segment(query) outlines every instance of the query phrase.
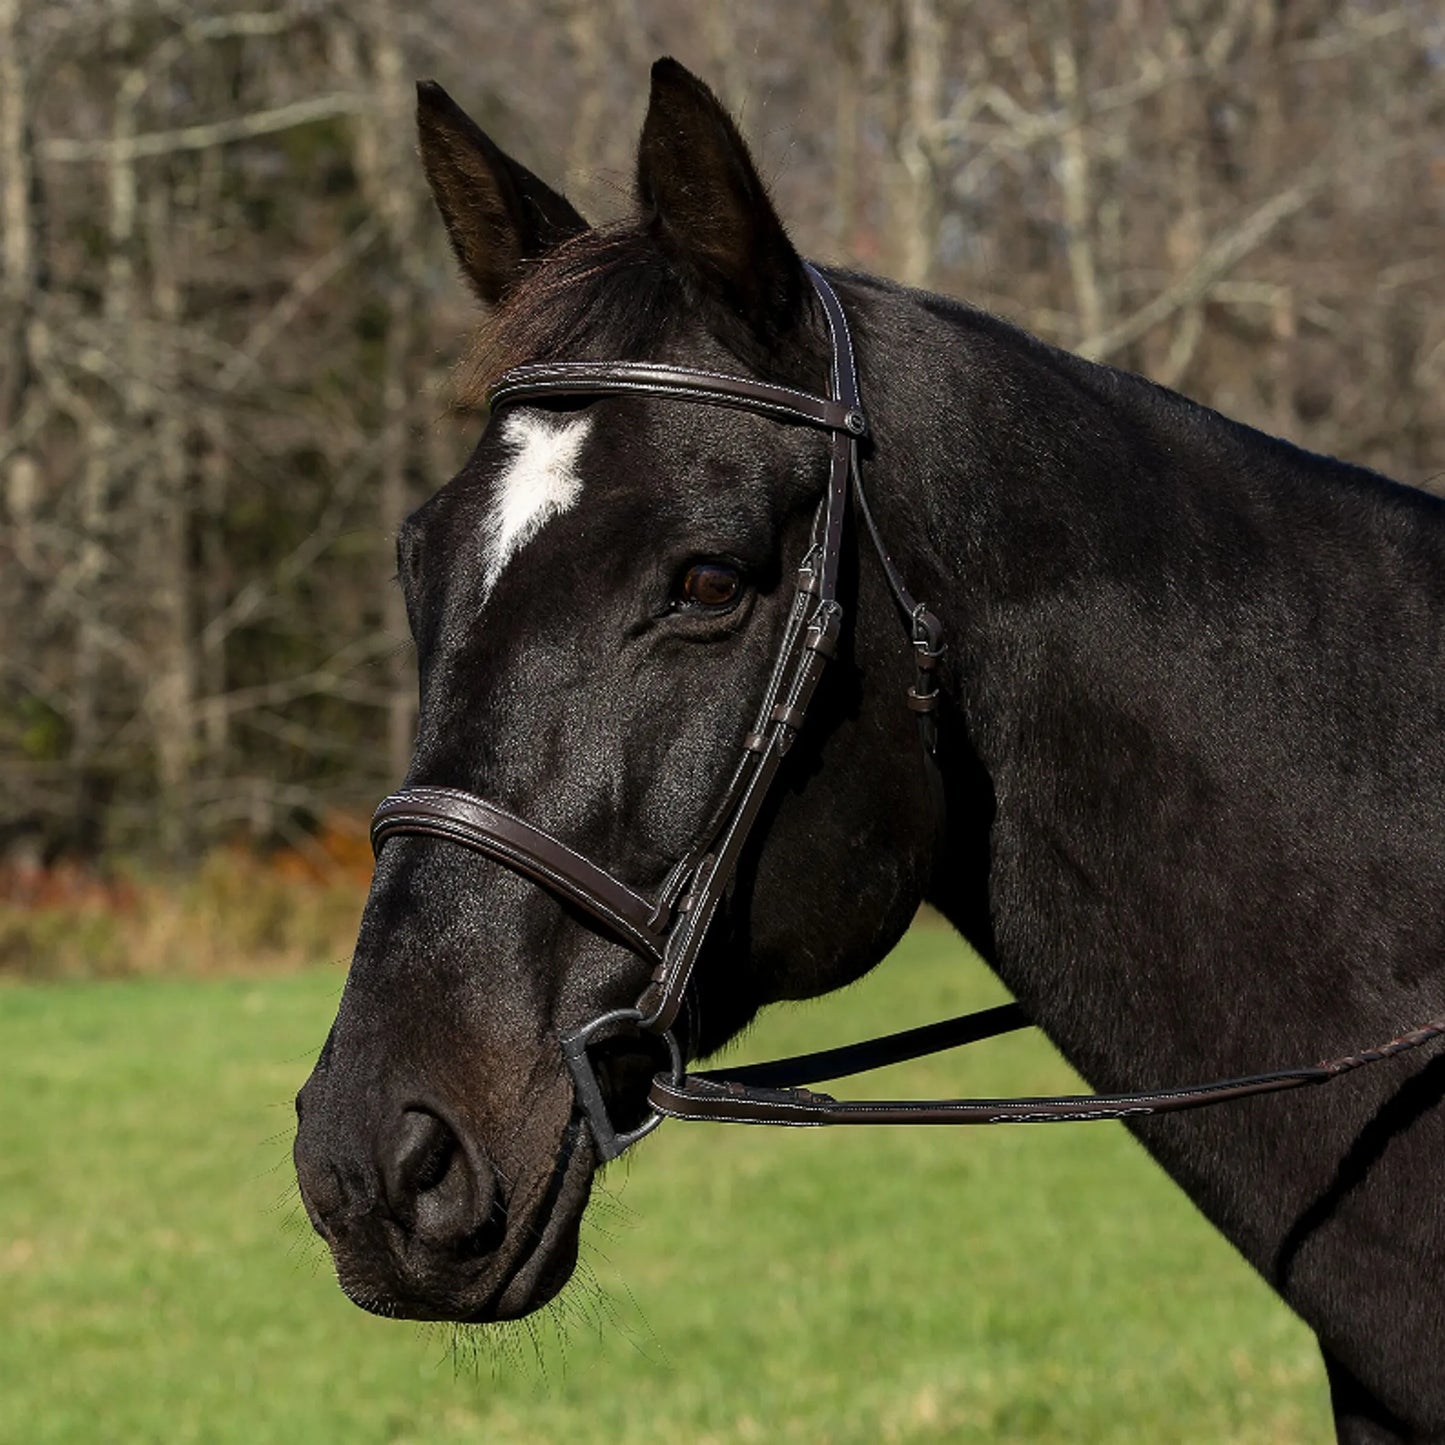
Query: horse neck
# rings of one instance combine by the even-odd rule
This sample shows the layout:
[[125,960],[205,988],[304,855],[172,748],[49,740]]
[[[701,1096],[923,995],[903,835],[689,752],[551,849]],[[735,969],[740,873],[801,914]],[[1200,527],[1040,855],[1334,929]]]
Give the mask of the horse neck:
[[[1059,353],[986,316],[882,290],[864,300],[866,393],[876,433],[874,500],[918,590],[942,616],[952,647],[944,684],[954,708],[950,851],[935,901],[983,946],[993,965],[1091,1081],[1106,1088],[1146,1085],[1198,1071],[1247,1071],[1345,1050],[1442,1000],[1439,982],[1405,957],[1362,977],[1364,949],[1382,944],[1381,910],[1407,915],[1420,884],[1443,883],[1430,815],[1403,819],[1391,800],[1412,794],[1424,764],[1436,797],[1445,787],[1445,760],[1433,724],[1445,571],[1440,504],[1365,471],[1304,453],[1139,380]],[[1359,888],[1362,849],[1367,868],[1390,876]],[[1381,624],[1391,637],[1391,657],[1378,659]]]
[[[931,899],[969,935],[1046,1032],[1096,1089],[1128,1091],[1249,1073],[1352,1053],[1445,1013],[1445,698],[1445,508],[1432,499],[1277,443],[1137,381],[1060,356],[990,321],[885,292],[866,309],[865,391],[877,439],[870,492],[896,558],[945,623],[949,645],[942,743],[950,824]],[[1445,1282],[1445,1226],[1438,1211],[1401,1209],[1445,1152],[1444,1060],[1423,1050],[1333,1086],[1128,1124],[1201,1209],[1380,1397],[1410,1402],[1445,1350],[1437,1303]],[[1409,1343],[1381,1365],[1381,1332]]]

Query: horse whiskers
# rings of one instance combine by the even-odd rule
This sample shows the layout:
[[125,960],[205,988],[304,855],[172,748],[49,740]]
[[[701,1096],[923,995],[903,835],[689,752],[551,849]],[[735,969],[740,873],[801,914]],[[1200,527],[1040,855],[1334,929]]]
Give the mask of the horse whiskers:
[[449,1353],[454,1377],[478,1374],[481,1361],[486,1357],[493,1380],[501,1379],[504,1373],[516,1373],[525,1367],[524,1357],[518,1343],[517,1321],[509,1321],[486,1325],[461,1323],[452,1325],[449,1334]]
[[[602,1195],[600,1189],[594,1195],[589,1211],[589,1217],[594,1228],[622,1231],[631,1231],[639,1226],[640,1218],[634,1210]],[[620,1233],[616,1236],[609,1233],[608,1238],[620,1237]],[[606,1226],[602,1225],[601,1220],[606,1220]]]
[[351,1301],[366,1311],[387,1318],[397,1318],[401,1315],[398,1306],[390,1299],[372,1290],[358,1287],[344,1275],[343,1271],[338,1268],[337,1275],[338,1285]]
[[[606,1257],[591,1240],[585,1238],[572,1282],[539,1313],[522,1319],[486,1324],[457,1323],[447,1327],[445,1357],[449,1359],[454,1377],[479,1375],[484,1360],[492,1378],[531,1374],[539,1394],[551,1394],[568,1374],[578,1336],[604,1343],[618,1335],[648,1361],[665,1366],[666,1357],[633,1293],[625,1284],[620,1286],[620,1298],[602,1285],[591,1259]],[[364,1307],[375,1305],[375,1299],[360,1292],[349,1295]],[[423,1340],[434,1338],[435,1325],[422,1329]]]

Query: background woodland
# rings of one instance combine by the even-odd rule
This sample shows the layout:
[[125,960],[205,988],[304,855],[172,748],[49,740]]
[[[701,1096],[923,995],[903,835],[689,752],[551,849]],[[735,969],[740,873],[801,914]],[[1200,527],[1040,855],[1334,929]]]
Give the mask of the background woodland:
[[413,153],[413,79],[433,75],[505,146],[599,220],[625,212],[650,60],[673,52],[736,109],[803,252],[960,296],[1081,353],[1139,371],[1253,424],[1428,488],[1445,478],[1445,18],[1437,0],[1097,0],[1021,5],[1002,0],[740,0],[728,5],[652,0],[0,0],[0,851],[12,896],[65,861],[103,875],[118,858],[188,865],[222,843],[323,855],[404,772],[414,725],[413,671],[391,551],[396,523],[467,455],[478,421],[446,415],[446,377],[477,317],[455,271]]

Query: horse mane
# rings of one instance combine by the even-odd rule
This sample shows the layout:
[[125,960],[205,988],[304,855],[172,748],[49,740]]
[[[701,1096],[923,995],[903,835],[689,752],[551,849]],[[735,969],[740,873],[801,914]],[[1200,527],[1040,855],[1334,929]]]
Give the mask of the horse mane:
[[1137,372],[1084,357],[1044,340],[1006,319],[954,298],[905,293],[891,282],[865,281],[877,294],[913,295],[929,314],[986,341],[988,358],[1015,357],[1029,365],[1035,377],[1052,376],[1073,400],[1066,408],[1057,393],[1047,426],[1057,438],[1072,417],[1075,426],[1091,430],[1103,414],[1125,425],[1134,439],[1154,446],[1156,458],[1173,472],[1182,456],[1220,476],[1248,479],[1257,491],[1305,486],[1316,519],[1331,515],[1344,526],[1358,528],[1370,517],[1389,527],[1414,529],[1423,544],[1445,559],[1445,489],[1433,478],[1400,480],[1367,466],[1316,451],[1233,418]]

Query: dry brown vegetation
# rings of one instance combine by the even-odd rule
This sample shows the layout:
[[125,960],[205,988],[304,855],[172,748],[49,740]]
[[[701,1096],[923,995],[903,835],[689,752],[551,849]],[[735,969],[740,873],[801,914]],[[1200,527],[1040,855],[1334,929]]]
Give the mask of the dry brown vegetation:
[[[13,870],[139,857],[200,867],[195,886],[248,870],[245,847],[304,849],[330,809],[358,812],[402,774],[414,725],[411,665],[390,553],[396,521],[456,467],[474,424],[439,419],[442,381],[473,320],[412,156],[411,80],[434,74],[506,145],[600,220],[624,211],[649,60],[667,50],[706,76],[740,113],[803,251],[967,297],[1061,344],[1148,374],[1250,422],[1426,486],[1445,472],[1445,18],[1434,0],[1049,0],[820,0],[704,6],[671,0],[0,0],[0,849]],[[198,943],[165,943],[159,913],[127,943],[139,961],[193,955]],[[124,950],[99,942],[73,948],[74,967]]]
[[290,971],[320,962],[344,962],[350,955],[370,874],[369,852],[360,820],[329,819],[300,850],[285,848],[266,853],[240,843],[215,847],[181,875],[148,873],[134,864],[114,864],[103,872],[74,859],[46,866],[11,865],[0,871],[0,980],[143,977],[161,975],[258,975]]

